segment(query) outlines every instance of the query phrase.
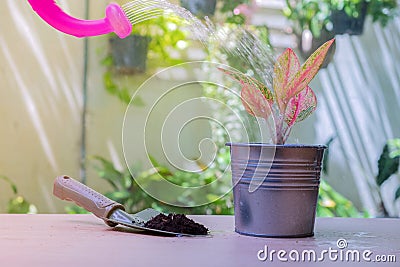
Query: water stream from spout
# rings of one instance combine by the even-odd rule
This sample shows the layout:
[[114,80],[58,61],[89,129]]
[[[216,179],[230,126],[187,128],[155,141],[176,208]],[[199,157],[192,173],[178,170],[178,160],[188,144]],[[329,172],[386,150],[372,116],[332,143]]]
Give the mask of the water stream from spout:
[[[250,67],[251,71],[264,83],[270,88],[272,88],[274,54],[272,48],[264,42],[257,36],[253,32],[249,31],[244,27],[239,27],[232,31],[217,26],[207,17],[202,21],[187,10],[166,0],[150,0],[146,9],[142,12],[150,12],[159,9],[163,10],[165,15],[174,15],[182,18],[185,22],[194,39],[199,40],[207,49],[211,44],[215,48],[232,57],[235,57],[245,65]],[[130,2],[124,6],[124,9],[129,9]]]

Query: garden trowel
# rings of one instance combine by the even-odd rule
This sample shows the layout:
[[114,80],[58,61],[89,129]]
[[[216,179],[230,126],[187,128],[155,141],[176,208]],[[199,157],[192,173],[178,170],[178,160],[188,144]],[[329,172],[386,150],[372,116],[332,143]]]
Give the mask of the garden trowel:
[[140,212],[133,214],[128,214],[122,204],[113,201],[85,185],[68,176],[61,176],[56,178],[54,183],[53,194],[57,197],[63,200],[73,201],[79,206],[85,209],[104,221],[109,226],[113,227],[119,224],[121,225],[139,230],[148,231],[159,234],[183,236],[194,236],[189,234],[171,232],[145,227],[145,223],[161,213],[154,209],[146,209]]

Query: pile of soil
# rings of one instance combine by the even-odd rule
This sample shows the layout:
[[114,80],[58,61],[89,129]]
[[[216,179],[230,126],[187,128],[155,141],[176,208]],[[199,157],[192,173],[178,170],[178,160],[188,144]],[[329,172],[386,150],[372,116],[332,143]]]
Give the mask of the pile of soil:
[[182,214],[170,214],[166,215],[164,214],[160,214],[145,223],[145,227],[165,231],[179,233],[195,235],[207,235],[209,230],[203,225],[195,222]]

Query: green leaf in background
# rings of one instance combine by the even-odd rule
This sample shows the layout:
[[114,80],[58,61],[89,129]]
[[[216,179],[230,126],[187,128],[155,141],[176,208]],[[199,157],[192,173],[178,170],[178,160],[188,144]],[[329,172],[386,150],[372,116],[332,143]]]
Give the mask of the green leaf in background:
[[322,206],[318,206],[317,212],[317,216],[320,217],[335,217],[335,214],[328,208]]
[[[150,156],[150,161],[154,164],[152,168],[143,170],[135,167],[135,174],[134,178],[130,175],[129,171],[120,172],[115,169],[112,162],[96,155],[94,159],[101,163],[96,167],[99,177],[106,180],[112,187],[112,189],[104,193],[107,197],[124,205],[128,212],[133,213],[143,210],[143,209],[151,207],[163,212],[171,212],[189,214],[233,214],[232,193],[219,198],[226,189],[219,181],[216,181],[215,171],[211,172],[195,173],[173,170],[161,164],[154,158]],[[207,193],[207,197],[212,203],[203,206],[190,208],[182,208],[179,206],[193,204],[197,203],[196,198],[200,196],[190,195],[190,190],[180,196],[177,200],[176,206],[172,206],[156,200],[146,194],[139,185],[137,181],[144,183],[151,183],[155,184],[159,183],[161,179],[166,180],[181,186],[193,187],[212,183],[211,189]],[[80,213],[83,211],[76,208],[69,208],[68,212],[75,213]],[[126,183],[128,179],[130,183]]]
[[342,195],[335,191],[326,181],[322,179],[320,185],[319,195],[318,197],[317,216],[320,217],[360,217],[362,216],[358,210],[354,207],[353,203]]
[[160,167],[161,166],[158,162],[153,156],[149,155],[149,159],[151,163],[153,166],[154,167]]
[[311,20],[310,29],[313,34],[313,35],[315,38],[319,38],[321,35],[321,27],[317,18],[315,17],[312,19]]
[[99,156],[93,156],[93,159],[99,161],[101,164],[101,166],[95,166],[95,168],[98,172],[99,176],[104,179],[112,186],[114,190],[118,190],[119,189],[117,181],[120,181],[120,177],[122,177],[122,173],[120,171],[116,170],[112,162],[109,161]]
[[393,174],[397,172],[399,167],[399,157],[394,157],[394,158],[390,156],[390,151],[389,144],[385,144],[381,155],[378,161],[378,174],[376,178],[376,183],[380,186]]
[[395,201],[400,198],[400,187],[396,190],[395,197]]
[[105,72],[103,76],[103,80],[106,91],[110,94],[117,97],[119,99],[124,103],[128,105],[130,103],[131,97],[130,91],[127,88],[123,87],[119,87],[114,80],[113,75],[111,72]]
[[219,1],[217,2],[222,2],[222,6],[221,4],[219,11],[226,17],[224,22],[228,23],[240,25],[244,24],[246,21],[246,17],[241,14],[237,15],[233,12],[236,7],[242,4],[247,4],[251,1],[247,0],[231,0],[227,1]]
[[399,8],[397,0],[369,0],[368,2],[368,6],[367,13],[372,16],[373,20],[373,22],[379,21],[382,27],[385,27],[388,23],[391,20],[397,16],[398,16],[399,12]]
[[70,205],[72,206],[67,206],[65,207],[65,211],[69,214],[87,214],[91,213],[89,212],[85,209],[76,205]]
[[8,202],[7,207],[7,213],[17,214],[36,213],[37,213],[37,210],[35,206],[30,203],[23,197],[19,195],[18,194],[18,190],[16,185],[11,179],[6,176],[2,175],[0,175],[0,179],[7,182],[10,186],[14,195]]
[[137,107],[144,107],[146,105],[143,99],[139,96],[135,96],[135,97],[132,102],[133,105]]
[[10,186],[14,194],[17,194],[18,193],[17,186],[6,176],[0,175],[0,179],[6,181]]
[[37,211],[36,207],[28,202],[24,197],[20,196],[17,196],[9,200],[7,208],[7,212],[11,214],[20,214],[37,213]]
[[23,197],[19,196],[12,199],[8,202],[7,212],[9,213],[16,214],[24,214],[29,213],[30,207],[30,205]]
[[387,143],[389,151],[389,155],[391,158],[400,157],[400,139],[390,139],[392,140],[388,140]]

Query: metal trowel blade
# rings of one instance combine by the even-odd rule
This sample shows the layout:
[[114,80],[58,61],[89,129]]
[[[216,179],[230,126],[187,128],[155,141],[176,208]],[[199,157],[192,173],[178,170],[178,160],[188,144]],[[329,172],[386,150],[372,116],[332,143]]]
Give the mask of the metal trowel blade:
[[193,235],[166,231],[145,227],[146,222],[150,220],[160,214],[162,213],[158,211],[150,208],[134,214],[130,214],[120,209],[115,210],[107,220],[113,223],[140,230],[152,232],[165,235],[186,236],[195,236]]

